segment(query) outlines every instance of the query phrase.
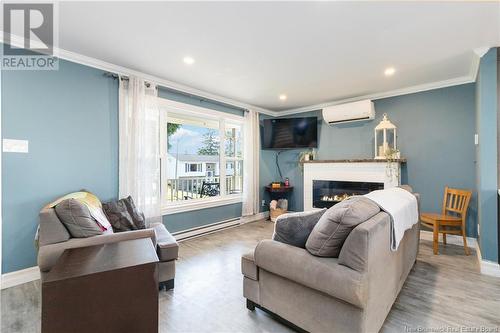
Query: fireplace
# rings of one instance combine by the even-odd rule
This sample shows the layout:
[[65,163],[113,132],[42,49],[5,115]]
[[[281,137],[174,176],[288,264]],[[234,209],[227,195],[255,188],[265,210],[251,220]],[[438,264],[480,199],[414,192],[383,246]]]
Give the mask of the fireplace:
[[338,203],[352,196],[365,194],[375,190],[384,189],[384,183],[374,182],[343,181],[321,180],[313,180],[313,208],[329,208]]

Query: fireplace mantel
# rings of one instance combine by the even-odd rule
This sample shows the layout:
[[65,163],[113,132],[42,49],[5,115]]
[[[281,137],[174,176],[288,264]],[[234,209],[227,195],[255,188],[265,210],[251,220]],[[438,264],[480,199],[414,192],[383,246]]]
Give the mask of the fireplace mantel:
[[[301,163],[305,164],[310,163],[385,163],[389,161],[385,159],[338,159],[336,160],[318,160],[302,161]],[[404,158],[400,158],[402,159],[396,159],[391,161],[397,163],[401,163],[403,164],[407,162],[408,161]]]
[[386,188],[394,187],[400,185],[401,165],[406,163],[406,159],[400,159],[391,161],[395,163],[386,163],[389,161],[382,159],[351,159],[347,160],[316,160],[303,162],[304,172],[304,210],[309,210],[313,209],[313,184],[314,180],[331,181],[356,182],[381,183]]

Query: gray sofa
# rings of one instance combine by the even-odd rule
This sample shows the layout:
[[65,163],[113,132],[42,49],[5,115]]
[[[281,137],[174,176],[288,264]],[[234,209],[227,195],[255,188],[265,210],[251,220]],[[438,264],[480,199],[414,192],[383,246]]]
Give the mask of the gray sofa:
[[338,258],[324,258],[311,255],[307,250],[272,240],[263,240],[256,247],[254,252],[242,256],[243,290],[244,296],[247,300],[247,308],[251,310],[257,307],[272,313],[301,330],[312,332],[378,332],[382,326],[417,257],[419,242],[419,223],[415,224],[412,229],[406,231],[397,251],[390,251],[390,216],[382,211],[360,224],[351,232],[343,245]]
[[53,208],[46,208],[41,211],[39,215],[38,244],[38,265],[41,272],[41,277],[52,268],[65,249],[83,247],[117,242],[134,239],[145,238],[150,238],[157,250],[157,254],[160,261],[159,266],[159,274],[160,288],[171,289],[174,287],[175,270],[175,261],[178,256],[178,245],[175,239],[161,223],[152,224],[150,228],[146,229],[113,233],[110,231],[101,235],[85,238],[72,238],[63,223],[60,221]]

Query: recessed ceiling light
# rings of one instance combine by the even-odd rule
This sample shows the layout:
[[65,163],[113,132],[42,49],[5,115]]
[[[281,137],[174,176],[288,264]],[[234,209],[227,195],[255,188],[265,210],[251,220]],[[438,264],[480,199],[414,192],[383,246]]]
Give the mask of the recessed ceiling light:
[[396,71],[394,67],[388,67],[390,68],[386,68],[384,72],[384,75],[387,76],[392,76],[395,72]]
[[285,101],[287,99],[287,95],[283,94],[281,94],[280,96],[279,94],[279,98],[281,101]]
[[188,65],[192,65],[195,61],[194,58],[190,57],[191,56],[187,56],[183,58],[183,62]]

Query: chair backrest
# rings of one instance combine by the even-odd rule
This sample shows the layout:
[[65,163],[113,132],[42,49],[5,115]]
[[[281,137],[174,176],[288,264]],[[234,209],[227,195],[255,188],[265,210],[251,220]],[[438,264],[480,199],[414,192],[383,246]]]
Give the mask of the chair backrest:
[[463,225],[465,222],[468,208],[472,192],[467,190],[457,189],[445,187],[442,211],[442,215],[460,215]]
[[220,185],[218,182],[214,183],[207,182],[203,181],[200,193],[201,198],[202,197],[211,197],[218,196],[220,192]]

